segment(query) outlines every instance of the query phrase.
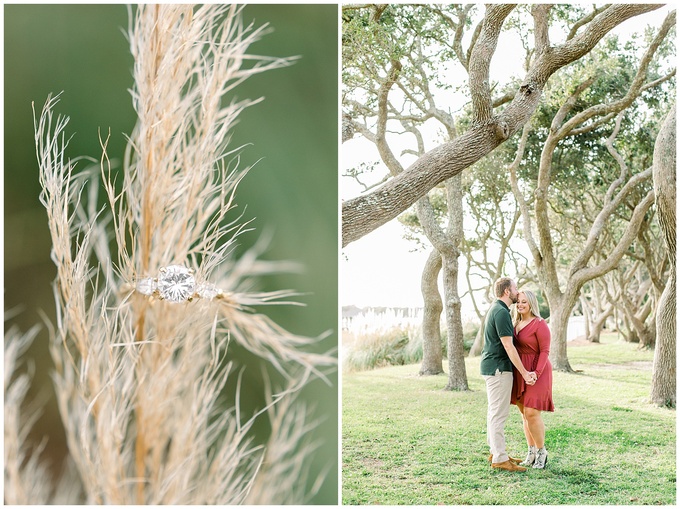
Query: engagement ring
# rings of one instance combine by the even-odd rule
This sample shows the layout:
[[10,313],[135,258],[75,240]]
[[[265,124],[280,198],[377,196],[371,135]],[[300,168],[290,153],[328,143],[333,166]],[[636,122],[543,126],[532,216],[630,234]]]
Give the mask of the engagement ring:
[[171,265],[166,267],[160,267],[158,277],[143,277],[136,280],[134,288],[138,293],[173,302],[191,301],[198,298],[211,300],[225,297],[224,292],[213,284],[205,282],[196,282],[193,270],[180,265]]

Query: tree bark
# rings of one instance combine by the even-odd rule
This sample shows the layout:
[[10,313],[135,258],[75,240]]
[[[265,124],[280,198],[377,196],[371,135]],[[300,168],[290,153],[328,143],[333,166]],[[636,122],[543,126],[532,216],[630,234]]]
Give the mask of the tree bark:
[[436,375],[444,372],[441,337],[440,320],[443,308],[441,296],[438,287],[438,276],[442,266],[441,256],[437,250],[433,248],[423,270],[421,280],[421,289],[424,305],[422,324],[423,357],[419,375]]
[[623,310],[627,318],[631,330],[631,334],[639,343],[639,348],[653,348],[655,341],[655,322],[653,318],[650,324],[645,322],[651,313],[652,309],[652,302],[651,297],[640,309],[639,302],[632,302],[625,294],[623,287],[621,302]]
[[674,105],[665,120],[655,142],[653,162],[653,176],[659,222],[664,236],[664,241],[670,260],[670,277],[657,308],[656,330],[657,334],[653,367],[651,398],[656,405],[676,407],[676,242],[676,113]]
[[445,389],[450,390],[465,391],[469,390],[466,372],[461,309],[461,302],[458,291],[458,258],[460,254],[459,247],[463,239],[462,176],[459,174],[446,182],[449,223],[447,229],[448,244],[447,249],[441,250],[445,292],[449,374],[448,383]]
[[486,318],[486,314],[481,321],[480,327],[477,333],[473,344],[470,350],[469,355],[471,357],[475,357],[481,355],[482,351],[484,347],[484,327]]
[[[370,194],[345,201],[342,207],[342,243],[343,247],[367,234],[396,217],[437,185],[458,174],[490,152],[519,130],[529,119],[539,104],[543,89],[550,76],[563,67],[587,54],[608,32],[627,19],[659,8],[662,5],[644,4],[614,4],[596,16],[581,33],[560,46],[552,47],[547,40],[537,40],[537,55],[522,84],[517,91],[513,100],[499,116],[487,117],[486,88],[480,88],[476,82],[481,79],[488,79],[488,69],[473,61],[477,53],[479,59],[487,58],[488,48],[495,45],[504,19],[502,8],[487,10],[487,15],[496,17],[496,25],[489,23],[483,25],[479,40],[485,41],[486,47],[472,52],[469,68],[479,65],[480,71],[472,77],[471,89],[478,91],[475,98],[475,116],[481,121],[473,124],[466,133],[424,154],[407,169]],[[547,15],[536,8],[535,18],[537,27],[545,27]],[[536,31],[547,38],[545,29]]]
[[550,313],[551,345],[550,358],[554,369],[569,372],[573,371],[568,361],[566,335],[568,322],[571,312],[578,301],[580,291],[585,283],[603,275],[612,270],[616,267],[637,234],[644,216],[651,206],[653,201],[653,194],[651,191],[636,207],[623,235],[606,260],[593,267],[584,267],[572,273],[568,281],[564,292],[559,291],[559,286],[556,292],[553,285],[547,285],[546,291],[550,305]]
[[[667,17],[642,57],[634,78],[624,96],[608,104],[596,104],[568,117],[581,94],[590,84],[589,79],[578,86],[554,116],[541,153],[535,193],[535,214],[539,245],[532,239],[532,231],[526,228],[524,233],[533,256],[541,284],[545,290],[551,308],[551,360],[555,369],[563,371],[572,371],[567,358],[566,332],[569,317],[578,300],[580,291],[584,284],[614,269],[637,236],[646,213],[653,201],[654,196],[651,191],[635,207],[629,223],[616,246],[605,259],[593,266],[589,266],[598,245],[598,241],[612,216],[636,186],[651,177],[651,168],[631,176],[624,160],[613,146],[613,141],[618,134],[623,114],[645,87],[644,83],[650,63],[655,53],[675,23],[675,14],[673,10]],[[591,225],[586,242],[570,267],[565,290],[562,292],[558,275],[556,253],[551,230],[548,195],[555,152],[560,142],[578,130],[583,123],[595,118],[618,114],[615,127],[606,144],[609,151],[620,167],[620,177],[610,185],[605,195],[603,207]],[[512,188],[528,225],[528,208],[522,195],[518,191],[515,175],[511,171]],[[544,58],[546,54],[538,54],[537,60]],[[545,53],[550,54],[555,48],[548,48]],[[547,34],[542,33],[541,38],[547,38]],[[544,41],[543,46],[550,44]]]
[[566,340],[568,321],[574,306],[577,299],[572,299],[570,304],[563,296],[556,298],[550,299],[550,322],[551,340],[549,357],[552,365],[555,370],[569,372],[573,372],[568,359],[567,352],[567,340]]
[[446,390],[467,391],[469,388],[466,374],[461,311],[461,302],[457,290],[458,264],[458,253],[447,253],[442,255],[446,308],[445,306],[448,341],[448,353],[449,375]]
[[425,197],[417,201],[416,211],[421,225],[428,239],[440,254],[442,263],[444,294],[444,309],[447,327],[448,360],[449,366],[449,380],[446,390],[469,390],[465,366],[461,310],[461,304],[457,286],[458,272],[458,259],[460,252],[458,247],[463,235],[463,223],[461,177],[459,175],[445,183],[447,196],[449,223],[445,232],[438,224],[429,199]]
[[593,320],[590,325],[590,331],[587,337],[587,341],[593,343],[600,343],[600,336],[608,317],[612,315],[614,306],[608,302],[602,311],[597,314]]
[[597,303],[596,307],[597,311],[591,324],[591,333],[588,338],[588,342],[594,342],[599,343],[602,331],[607,325],[611,317],[614,323],[612,330],[620,332],[618,315],[620,310],[618,305],[623,289],[619,286],[615,294],[611,295],[608,287],[608,283],[604,278],[593,281],[594,285],[593,292],[594,298]]
[[585,327],[584,334],[585,338],[588,338],[590,335],[590,325],[592,321],[592,311],[589,305],[588,299],[582,294],[580,298],[584,321],[584,329]]

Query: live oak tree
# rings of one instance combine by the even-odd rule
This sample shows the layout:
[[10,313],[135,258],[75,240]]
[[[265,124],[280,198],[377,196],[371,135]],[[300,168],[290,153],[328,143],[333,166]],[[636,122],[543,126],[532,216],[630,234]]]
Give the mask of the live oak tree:
[[[667,281],[668,275],[666,270],[668,257],[661,238],[656,246],[661,253],[647,249],[640,255],[638,245],[631,246],[628,253],[628,262],[612,273],[615,284],[619,289],[617,293],[619,298],[615,302],[623,316],[627,334],[626,340],[638,343],[640,348],[653,348],[656,340],[656,314],[658,301]],[[648,258],[657,254],[663,254],[663,259],[659,261],[655,255],[650,261],[659,262],[656,267],[647,264]]]
[[[640,348],[653,348],[656,340],[656,316],[659,299],[668,279],[668,263],[665,259],[659,263],[659,279],[650,273],[641,260],[625,262],[625,257],[618,267],[610,273],[587,284],[582,291],[580,308],[585,318],[586,338],[589,342],[599,343],[601,334],[606,325],[618,332],[625,341],[638,343]],[[631,246],[628,256],[636,246]],[[658,247],[662,247],[664,242],[660,241]]]
[[[479,24],[465,59],[468,63],[469,89],[472,99],[473,121],[464,133],[426,152],[396,177],[390,179],[373,192],[344,202],[342,208],[342,240],[343,246],[365,235],[400,214],[437,185],[456,175],[493,150],[521,129],[531,117],[540,101],[544,87],[552,75],[560,69],[588,54],[607,33],[626,20],[661,7],[661,5],[643,4],[616,4],[597,9],[572,24],[572,31],[564,44],[552,45],[549,37],[551,5],[534,5],[531,10],[533,19],[534,51],[531,64],[524,79],[515,91],[512,101],[501,111],[494,109],[489,73],[491,61],[503,26],[515,5],[487,5],[483,21]],[[352,130],[343,123],[343,136]],[[463,48],[454,44],[454,50]]]
[[444,309],[447,327],[447,337],[449,368],[447,390],[468,390],[468,382],[465,368],[461,308],[461,302],[458,293],[458,266],[459,246],[463,236],[462,194],[459,174],[445,182],[449,215],[448,225],[445,231],[434,221],[434,214],[428,199],[420,199],[417,204],[417,212],[427,236],[440,255],[442,264],[444,295]]
[[[627,251],[617,267],[603,276],[585,284],[581,292],[578,309],[582,312],[585,320],[585,334],[588,342],[599,342],[600,335],[607,322],[609,328],[615,329],[626,341],[638,343],[640,348],[654,348],[655,334],[656,309],[659,299],[668,278],[668,257],[663,245],[655,209],[652,208],[642,221],[637,237]],[[597,266],[605,260],[614,248],[623,231],[622,223],[604,231],[600,237],[600,244],[593,258],[593,265]],[[651,165],[651,149],[648,153],[644,142],[625,141],[628,151],[633,150],[640,153]],[[579,215],[579,221],[575,222],[568,234],[577,238],[576,244],[585,242],[583,222]],[[588,212],[585,225],[592,223],[593,214]],[[636,129],[631,131],[640,137],[641,130]],[[580,205],[591,200],[581,200]],[[590,207],[582,207],[584,211]]]
[[[614,93],[602,101],[597,97],[589,98],[588,93],[598,80],[608,80],[610,76],[596,62],[594,68],[586,70],[592,73],[573,85],[571,93],[567,94],[552,117],[550,127],[541,145],[535,184],[531,188],[531,199],[527,199],[518,184],[517,172],[511,167],[510,176],[514,193],[522,211],[525,238],[532,253],[541,286],[545,291],[550,307],[551,348],[550,355],[553,366],[558,370],[572,371],[567,356],[567,324],[585,283],[614,270],[638,234],[641,225],[654,200],[654,192],[641,187],[651,179],[651,168],[629,168],[637,159],[623,156],[615,145],[625,114],[641,93],[670,79],[675,73],[675,69],[660,77],[649,78],[648,72],[653,58],[675,23],[675,10],[667,17],[641,59],[636,71],[621,95]],[[560,231],[551,223],[552,184],[555,179],[553,174],[560,169],[558,154],[560,150],[568,150],[569,145],[578,146],[578,136],[592,132],[604,125],[607,130],[614,119],[611,133],[604,143],[619,170],[606,185],[607,189],[600,209],[589,228],[586,241],[579,249],[570,264],[565,282],[560,280],[558,268],[561,245],[553,239]],[[626,226],[612,249],[597,265],[592,264],[602,236],[627,208]],[[531,125],[526,123],[518,150],[518,159],[524,152]],[[596,163],[591,170],[591,179],[598,179]]]
[[676,147],[676,114],[674,104],[661,129],[654,149],[653,176],[655,197],[660,223],[664,236],[664,244],[667,250],[671,268],[669,280],[658,305],[656,326],[657,332],[652,379],[651,400],[657,404],[675,407],[676,403],[676,264],[675,256],[676,250],[676,166],[677,162]]
[[[656,306],[668,278],[668,258],[663,247],[656,210],[652,207],[642,220],[636,237],[617,267],[598,281],[585,285],[581,295],[581,309],[588,320],[586,333],[591,341],[597,341],[605,321],[617,317],[614,326],[626,341],[638,342],[641,348],[654,346]],[[667,102],[673,91],[672,87],[650,89],[642,94],[642,99],[635,102],[643,107],[632,106],[633,113],[626,114],[626,121],[630,127],[621,129],[616,141],[617,146],[623,150],[631,161],[631,167],[651,167],[654,141],[659,125],[660,104]],[[612,223],[600,236],[599,245],[592,259],[592,266],[598,266],[607,259],[615,248],[618,240],[623,235],[625,222]],[[589,217],[584,224],[591,224],[595,214],[583,205],[591,202],[592,194],[588,193],[588,199],[577,200],[578,206]],[[616,71],[610,74],[622,75],[629,74],[636,68],[621,61],[614,69],[627,69],[622,72]],[[630,196],[631,205],[640,200],[642,196]],[[585,232],[582,223],[578,222],[574,226]]]
[[[457,62],[457,69],[465,74],[469,65],[470,51],[463,51],[462,38],[471,25],[473,5],[433,6],[382,6],[345,7],[343,11],[343,107],[343,142],[359,135],[374,143],[392,177],[404,171],[400,156],[423,156],[425,143],[421,129],[434,122],[438,123],[445,139],[455,139],[458,123],[469,124],[469,112],[462,113],[467,119],[455,119],[439,102],[434,93],[451,87],[439,74],[452,62]],[[412,213],[401,219],[425,234],[430,244],[435,246],[423,270],[421,283],[424,305],[422,329],[423,339],[423,359],[420,374],[435,374],[443,372],[439,322],[442,310],[446,308],[450,389],[467,389],[467,383],[463,358],[462,327],[460,315],[460,296],[457,289],[458,255],[463,251],[468,261],[465,277],[480,322],[484,315],[477,305],[471,282],[471,273],[486,280],[486,287],[478,288],[490,296],[492,283],[503,274],[507,258],[518,267],[517,258],[509,244],[519,217],[517,209],[509,214],[502,208],[509,195],[508,180],[497,174],[493,161],[488,161],[482,178],[467,176],[464,186],[465,208],[477,224],[472,238],[463,238],[461,226],[460,183],[456,178],[447,180],[444,185],[417,201]],[[392,130],[414,136],[414,149],[403,149],[401,155],[392,150],[386,136],[388,121]],[[357,179],[376,166],[365,164],[347,172]],[[444,271],[444,306],[437,284],[438,273]],[[509,102],[512,96],[502,91],[493,104],[498,106]],[[470,354],[477,354],[482,345],[481,328]],[[491,261],[489,251],[493,244],[499,248]],[[448,222],[448,226],[439,226],[441,221]],[[396,142],[403,144],[403,135]]]
[[606,283],[603,278],[599,278],[585,285],[581,297],[582,307],[585,320],[585,335],[588,342],[595,343],[599,343],[601,334],[608,320],[613,314],[616,305],[614,299],[608,299]]
[[[453,60],[461,72],[466,72],[469,56],[462,48],[462,38],[471,23],[472,6],[393,6],[345,7],[343,11],[343,61],[344,65],[343,120],[343,142],[357,134],[374,143],[382,161],[392,178],[403,172],[403,160],[413,155],[419,157],[425,153],[425,132],[436,123],[444,140],[456,139],[459,124],[468,122],[452,116],[436,96],[436,92],[449,88],[449,84],[439,76]],[[518,220],[517,210],[506,223],[499,206],[506,197],[495,188],[501,179],[491,167],[487,169],[488,184],[474,181],[475,177],[462,184],[459,174],[418,200],[410,213],[400,217],[402,221],[427,238],[426,242],[434,247],[423,270],[421,283],[424,305],[422,329],[423,341],[423,359],[420,374],[435,374],[443,372],[439,323],[442,310],[446,311],[449,366],[449,389],[467,390],[464,359],[460,296],[457,287],[459,253],[464,252],[468,259],[466,279],[470,280],[472,244],[476,244],[484,261],[474,263],[489,280],[488,287],[503,271],[509,241]],[[462,194],[466,199],[465,210],[482,219],[474,240],[463,238]],[[498,241],[500,252],[490,264],[486,252],[490,237]],[[366,164],[347,173],[358,179],[375,165]],[[444,304],[439,291],[437,281],[440,271],[444,280]],[[495,209],[486,210],[486,198],[491,195]],[[404,148],[404,135],[412,137],[411,148]],[[496,104],[507,102],[510,98],[503,93]],[[402,135],[388,140],[388,131]],[[449,47],[453,32],[455,50]],[[401,147],[400,154],[392,147]],[[506,195],[509,188],[505,179]]]
[[[604,25],[612,28],[626,16],[633,15],[630,11],[617,10],[622,6],[606,7],[595,11],[573,23],[565,44],[551,48],[546,34],[538,30],[535,37],[535,53],[530,55],[527,78],[512,102],[500,113],[493,115],[491,107],[506,104],[498,100],[489,105],[490,91],[488,80],[485,86],[476,87],[475,77],[488,76],[490,53],[486,53],[487,61],[475,59],[475,51],[479,49],[480,40],[488,42],[499,36],[492,28],[494,22],[504,23],[500,10],[489,7],[484,21],[478,27],[468,52],[463,51],[458,36],[465,25],[462,21],[457,25],[452,45],[456,55],[469,71],[473,110],[472,119],[465,134],[423,155],[420,151],[418,160],[405,170],[401,169],[396,177],[389,180],[379,190],[364,197],[346,202],[343,207],[343,243],[348,239],[345,235],[348,226],[353,228],[350,218],[354,205],[367,204],[390,186],[406,194],[411,193],[418,183],[435,174],[437,169],[457,174],[462,171],[461,162],[468,162],[467,155],[454,150],[464,147],[463,140],[467,139],[471,143],[474,138],[473,133],[479,135],[478,141],[488,141],[488,137],[482,136],[484,130],[490,126],[500,127],[503,135],[509,125],[516,130],[521,124],[501,124],[503,120],[519,121],[526,106],[536,107],[536,94],[528,100],[533,92],[540,91],[549,77],[538,71],[541,65],[548,65],[553,74],[558,68],[546,64],[568,47],[583,47],[583,41],[590,41],[590,50],[596,42],[591,37],[602,38],[606,32],[602,32]],[[651,204],[650,193],[646,194],[640,201],[634,221],[614,251],[615,256],[607,258],[605,263],[595,271],[582,270],[575,279],[570,277],[570,282],[563,292],[557,282],[560,275],[552,251],[549,222],[545,220],[548,216],[548,201],[545,194],[550,184],[550,167],[556,146],[566,137],[585,133],[612,120],[617,113],[627,108],[640,92],[653,86],[655,82],[644,82],[649,58],[655,53],[652,48],[640,66],[640,70],[629,90],[612,104],[596,104],[589,110],[575,118],[566,118],[574,109],[574,103],[584,91],[592,87],[592,80],[579,84],[570,98],[559,112],[556,121],[561,133],[553,134],[544,147],[544,157],[539,163],[543,173],[539,183],[541,191],[536,201],[536,214],[539,233],[539,243],[531,238],[531,225],[524,230],[537,264],[542,285],[546,286],[551,307],[558,311],[551,316],[551,321],[555,323],[553,334],[553,361],[559,369],[570,370],[566,354],[566,322],[579,296],[580,289],[587,281],[615,267],[636,233],[636,225],[643,221],[647,210]],[[597,215],[594,228],[583,252],[573,254],[575,267],[580,264],[580,269],[586,269],[598,248],[597,242],[593,242],[605,229],[606,219],[612,216],[624,202],[633,203],[634,199],[628,198],[638,181],[648,179],[651,174],[636,178],[634,182],[615,193],[617,187],[625,181],[623,167],[620,182],[611,186],[611,190],[605,190],[607,205]],[[532,9],[536,28],[545,28],[549,6],[537,6]],[[343,117],[343,140],[356,131],[351,114],[346,112]],[[387,73],[388,77],[402,66],[398,60],[392,59]],[[374,218],[381,216],[386,210],[381,206],[376,209],[364,209]],[[432,116],[438,115],[443,118],[441,111],[432,106],[428,113]],[[471,147],[471,153],[477,152],[484,142]],[[447,153],[455,156],[449,161],[444,160]],[[662,32],[672,23],[670,16]],[[588,27],[582,33],[576,35],[581,27]],[[610,153],[617,153],[612,144]],[[660,34],[658,39],[663,40],[665,34]],[[536,88],[531,88],[537,83],[541,85]],[[509,174],[515,165],[510,165]],[[487,49],[492,50],[494,42]],[[590,32],[591,38],[585,35]]]
[[[373,6],[367,9],[346,8],[343,19],[344,107],[353,113],[344,115],[346,128],[343,139],[357,133],[373,143],[392,179],[402,173],[404,156],[425,154],[424,124],[431,119],[439,123],[446,139],[454,139],[457,134],[453,116],[436,107],[428,79],[433,61],[432,46],[419,34],[426,26],[430,38],[436,38],[433,16],[428,10],[408,6],[398,7]],[[423,332],[423,361],[420,374],[435,374],[443,372],[439,324],[441,312],[445,310],[448,345],[449,371],[448,390],[468,390],[468,384],[465,370],[460,298],[457,287],[459,247],[463,237],[462,198],[460,175],[444,182],[447,207],[447,226],[443,227],[438,220],[437,212],[426,194],[416,202],[415,211],[420,227],[434,249],[423,271],[421,286],[424,300]],[[387,137],[388,123],[413,139],[412,147],[397,154]],[[444,304],[438,291],[437,280],[440,270],[444,280]],[[408,27],[409,22],[419,28]],[[358,102],[363,94],[365,101]],[[361,172],[354,170],[354,177]]]
[[[655,289],[650,278],[638,260],[632,264],[626,264],[603,278],[607,281],[605,296],[609,302],[607,309],[614,311],[614,326],[625,341],[639,344],[640,348],[653,348],[655,341],[656,306],[661,293]],[[607,288],[613,288],[612,292]]]
[[[480,326],[469,352],[470,357],[480,356],[484,342],[483,325],[488,307],[496,298],[493,291],[493,283],[504,274],[512,274],[520,287],[536,281],[528,259],[519,249],[521,241],[517,236],[517,227],[520,216],[519,210],[512,197],[509,183],[504,174],[498,173],[497,168],[504,164],[501,153],[504,149],[500,148],[462,173],[463,206],[466,226],[460,248],[464,260],[465,270],[461,277],[464,282],[460,285],[467,288],[461,294],[461,298],[468,297]],[[421,226],[416,213],[408,212],[399,216],[399,221],[406,225],[409,230],[408,238],[421,243]],[[430,199],[438,218],[446,218],[447,204],[443,190],[438,188],[430,192]]]

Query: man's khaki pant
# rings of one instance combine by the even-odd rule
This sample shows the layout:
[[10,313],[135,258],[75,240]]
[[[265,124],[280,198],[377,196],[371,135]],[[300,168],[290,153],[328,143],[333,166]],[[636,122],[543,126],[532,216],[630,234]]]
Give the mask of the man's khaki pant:
[[493,456],[492,463],[502,463],[509,459],[506,449],[504,430],[505,423],[509,415],[510,407],[510,400],[513,382],[513,376],[512,372],[501,372],[497,370],[495,376],[483,376],[486,383],[488,403],[487,420],[487,441]]

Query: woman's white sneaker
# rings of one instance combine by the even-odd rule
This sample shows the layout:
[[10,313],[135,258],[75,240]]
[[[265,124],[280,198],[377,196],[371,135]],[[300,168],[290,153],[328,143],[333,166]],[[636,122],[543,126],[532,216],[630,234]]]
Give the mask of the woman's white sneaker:
[[526,457],[525,460],[520,463],[521,467],[522,466],[528,467],[533,465],[536,459],[537,453],[537,447],[535,446],[529,446],[529,449]]
[[536,454],[536,458],[533,464],[533,468],[540,469],[544,469],[547,464],[548,455],[547,451],[544,446],[543,448],[538,449]]

